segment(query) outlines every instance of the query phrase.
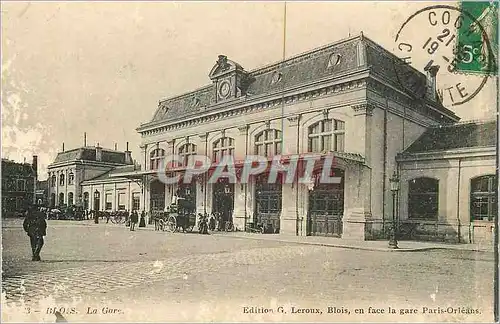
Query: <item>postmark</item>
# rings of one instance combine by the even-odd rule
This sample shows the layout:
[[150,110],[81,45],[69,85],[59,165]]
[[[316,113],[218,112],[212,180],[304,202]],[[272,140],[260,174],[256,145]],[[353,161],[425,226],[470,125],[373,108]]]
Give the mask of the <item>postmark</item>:
[[480,14],[478,9],[471,13],[465,8],[446,5],[433,5],[421,9],[410,16],[400,27],[395,37],[395,44],[396,52],[401,60],[397,61],[394,66],[397,79],[400,85],[407,90],[417,100],[432,100],[441,102],[445,107],[457,106],[470,101],[480,92],[488,81],[489,76],[496,71],[491,43],[486,30],[474,14]]

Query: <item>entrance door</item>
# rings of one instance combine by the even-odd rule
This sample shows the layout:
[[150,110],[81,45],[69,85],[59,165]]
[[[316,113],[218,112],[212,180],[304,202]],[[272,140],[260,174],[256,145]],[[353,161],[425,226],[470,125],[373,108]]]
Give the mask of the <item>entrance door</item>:
[[150,206],[151,210],[159,210],[163,211],[165,207],[165,184],[158,180],[155,180],[151,182],[150,187]]
[[220,213],[222,217],[223,224],[227,221],[232,221],[232,216],[234,208],[234,184],[229,183],[221,181],[213,184],[213,193],[212,212],[216,213]]
[[256,213],[255,216],[255,220],[258,225],[263,225],[268,232],[279,233],[280,225],[280,217],[282,205],[282,187],[281,180],[278,178],[276,183],[267,183],[267,175],[262,175],[256,178],[255,199],[256,203],[255,208]]
[[187,213],[196,213],[196,183],[193,181],[192,183],[188,184],[183,183],[179,184],[176,194],[179,199],[178,202],[180,208],[181,204]]
[[307,227],[308,231],[308,235],[327,236],[333,236],[340,237],[342,233],[342,221],[344,206],[344,175],[342,170],[336,170],[335,174],[341,178],[341,183],[335,184],[326,183],[324,184],[316,184],[313,189],[309,191],[308,222]]
[[94,191],[94,206],[93,210],[95,211],[99,211],[100,209],[100,194],[97,190],[95,193]]

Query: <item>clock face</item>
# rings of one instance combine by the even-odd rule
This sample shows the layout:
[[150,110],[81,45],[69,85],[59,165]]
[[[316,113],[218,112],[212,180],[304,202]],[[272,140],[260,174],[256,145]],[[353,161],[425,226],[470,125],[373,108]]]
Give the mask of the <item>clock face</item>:
[[230,87],[230,83],[227,81],[223,81],[225,82],[222,82],[219,88],[219,93],[221,97],[227,97],[229,95],[231,86]]

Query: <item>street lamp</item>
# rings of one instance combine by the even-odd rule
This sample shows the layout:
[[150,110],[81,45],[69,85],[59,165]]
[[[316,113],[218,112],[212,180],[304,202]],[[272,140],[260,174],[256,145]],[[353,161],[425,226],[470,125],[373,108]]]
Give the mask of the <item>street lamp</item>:
[[390,183],[390,189],[392,192],[393,201],[392,220],[392,229],[390,238],[389,243],[389,248],[392,249],[398,249],[397,235],[396,230],[396,201],[397,193],[399,190],[399,179],[396,173],[396,171],[395,170],[391,178],[389,179]]

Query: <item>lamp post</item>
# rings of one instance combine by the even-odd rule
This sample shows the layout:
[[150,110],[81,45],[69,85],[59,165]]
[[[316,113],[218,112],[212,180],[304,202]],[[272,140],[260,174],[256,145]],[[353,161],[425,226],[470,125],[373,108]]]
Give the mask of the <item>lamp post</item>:
[[396,171],[395,170],[391,178],[389,179],[390,183],[390,188],[392,192],[393,201],[392,220],[392,227],[391,234],[389,242],[389,248],[392,249],[398,249],[397,235],[396,224],[396,211],[397,205],[396,201],[397,193],[399,190],[399,179],[396,173]]

